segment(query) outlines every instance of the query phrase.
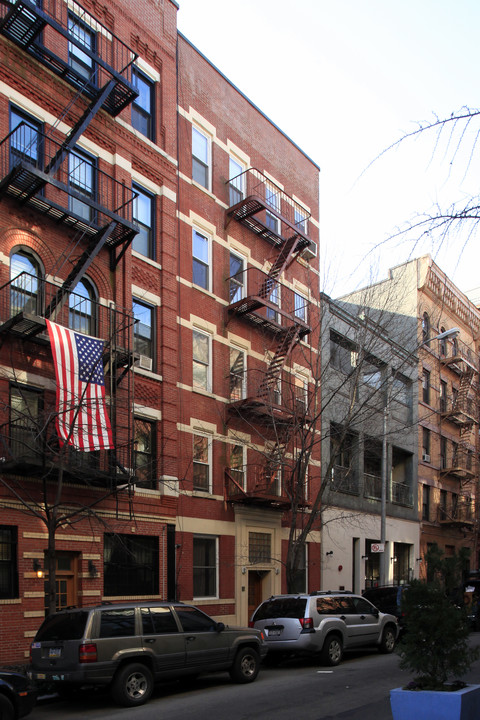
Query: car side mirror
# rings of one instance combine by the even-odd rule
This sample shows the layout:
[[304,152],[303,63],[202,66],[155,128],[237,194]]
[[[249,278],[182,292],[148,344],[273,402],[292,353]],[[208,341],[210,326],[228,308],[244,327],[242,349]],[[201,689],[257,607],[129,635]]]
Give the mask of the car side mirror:
[[379,612],[379,611],[376,607],[373,611],[373,615],[378,618],[380,613]]
[[219,633],[225,630],[225,624],[222,622],[218,622],[216,626],[216,631]]

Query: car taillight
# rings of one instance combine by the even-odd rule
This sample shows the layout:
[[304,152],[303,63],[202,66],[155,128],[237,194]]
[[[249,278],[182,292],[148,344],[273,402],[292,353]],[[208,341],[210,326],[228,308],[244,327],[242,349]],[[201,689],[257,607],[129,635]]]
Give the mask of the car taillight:
[[253,621],[249,621],[248,623],[248,627],[251,628],[255,627],[254,626],[254,622]]
[[91,663],[97,661],[97,647],[95,643],[87,643],[79,645],[79,663]]
[[313,618],[300,618],[300,622],[303,630],[312,630],[314,626],[313,623]]

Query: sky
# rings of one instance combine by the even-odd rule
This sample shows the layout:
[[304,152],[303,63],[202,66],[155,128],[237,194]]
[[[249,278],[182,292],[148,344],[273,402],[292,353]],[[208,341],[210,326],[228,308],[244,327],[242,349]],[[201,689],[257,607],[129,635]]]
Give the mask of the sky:
[[475,0],[179,0],[178,29],[274,123],[320,167],[320,249],[322,290],[335,297],[386,276],[388,268],[428,252],[462,291],[467,292],[480,287],[478,240],[465,225],[444,239],[439,233],[403,232],[409,222],[438,205],[445,208],[478,192],[480,144],[476,154],[476,135],[480,122],[443,131],[439,138],[432,130],[396,144],[399,139],[435,118],[447,118],[464,107],[480,107],[479,86],[480,50],[480,2]]

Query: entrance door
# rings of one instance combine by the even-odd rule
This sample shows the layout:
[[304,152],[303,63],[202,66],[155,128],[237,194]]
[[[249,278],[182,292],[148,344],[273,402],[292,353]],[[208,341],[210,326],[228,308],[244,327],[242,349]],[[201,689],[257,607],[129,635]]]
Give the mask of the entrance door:
[[262,581],[265,573],[249,570],[248,573],[248,619],[249,621],[254,611],[263,600],[262,593]]
[[[78,604],[77,599],[77,591],[76,586],[78,555],[71,553],[58,553],[56,560],[56,610],[61,610]],[[48,598],[45,594],[45,607],[48,608]]]

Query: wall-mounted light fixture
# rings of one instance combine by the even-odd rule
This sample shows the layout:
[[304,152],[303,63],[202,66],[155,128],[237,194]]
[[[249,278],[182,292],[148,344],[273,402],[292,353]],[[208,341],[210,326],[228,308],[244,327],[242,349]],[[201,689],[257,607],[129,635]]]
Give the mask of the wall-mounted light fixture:
[[416,558],[416,562],[422,563],[420,562],[422,562],[422,558],[420,557],[418,558]]
[[369,556],[367,555],[362,555],[361,559],[364,560],[368,560]]
[[244,567],[246,566],[242,567],[242,574],[246,574],[246,567]]
[[333,555],[333,551],[327,551],[326,554],[326,556],[331,556]]
[[88,560],[88,572],[91,578],[93,578],[97,577],[98,573],[97,569],[93,561],[94,560]]
[[278,568],[279,567],[275,568],[275,573],[277,576],[280,572],[280,569]]
[[391,558],[391,562],[394,563],[398,562],[397,561],[397,556],[396,558],[395,556]]
[[40,561],[38,559],[34,559],[33,562],[33,570],[36,574],[36,575],[39,579],[43,578],[44,574]]

